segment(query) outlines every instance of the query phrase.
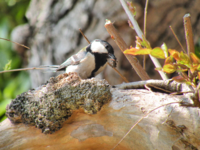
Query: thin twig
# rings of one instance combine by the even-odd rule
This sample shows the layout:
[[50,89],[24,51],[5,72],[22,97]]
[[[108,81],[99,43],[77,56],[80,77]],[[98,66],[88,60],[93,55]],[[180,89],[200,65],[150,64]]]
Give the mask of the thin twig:
[[133,25],[136,32],[139,37],[142,38],[143,33],[142,32],[137,22],[134,18],[134,17],[130,11],[125,1],[124,0],[120,0],[121,4],[129,18],[132,24]]
[[10,70],[0,71],[0,75],[2,73],[13,72],[20,71],[33,70],[42,70],[47,68],[42,68],[32,67],[34,68],[30,68],[16,69]]
[[[145,8],[144,13],[144,36],[146,39],[146,28],[147,16],[147,12],[148,4],[149,0],[146,0]],[[143,68],[145,71],[146,67],[146,61],[147,55],[144,55],[143,58]]]
[[186,52],[183,46],[180,42],[173,29],[170,25],[169,27],[171,30],[175,38],[181,47],[184,52],[186,53]]
[[90,42],[86,36],[85,35],[79,27],[79,30],[82,35],[86,40],[90,45]]
[[22,44],[15,42],[12,41],[7,39],[3,38],[0,37],[0,39],[8,41],[18,45],[28,49],[30,49],[30,48]]
[[112,67],[113,66],[108,63],[108,65],[114,69],[120,76],[126,83],[129,83],[129,81],[119,72],[116,68]]
[[143,58],[143,69],[146,70],[146,59],[148,55],[144,55]]
[[[109,66],[115,70],[126,83],[130,82],[119,72],[116,68],[112,67],[113,66],[108,63]],[[85,35],[79,27],[79,30],[82,35],[86,40],[90,45],[90,42],[86,36]]]
[[144,36],[146,39],[146,28],[147,16],[147,12],[148,4],[149,0],[146,0],[145,8],[144,15]]
[[189,18],[191,18],[190,14],[185,14],[183,18],[184,19],[184,23],[185,35],[187,47],[187,52],[189,55],[191,51],[193,53],[195,52],[194,49],[193,33],[192,30],[191,19]]
[[[116,43],[122,52],[126,50],[127,48],[128,50],[128,47],[125,42],[122,38],[118,33],[114,26],[113,25],[108,19],[105,24],[105,28],[106,28],[108,33],[109,33],[111,37]],[[135,57],[131,55],[125,55],[128,60],[132,66],[135,70],[139,77],[143,80],[148,80],[151,78],[148,75],[143,69],[136,57]]]
[[157,86],[150,84],[146,84],[145,87],[146,88],[151,91],[153,91],[152,88],[154,88],[163,92],[170,93],[172,93],[172,91],[167,90],[163,88],[161,88]]
[[168,103],[155,108],[150,111],[135,123],[124,136],[114,147],[112,150],[114,150],[126,137],[136,125],[137,125],[146,117],[151,113],[156,110],[164,106],[170,105],[173,104],[177,104],[177,103],[181,104],[181,102],[170,102],[172,103]]
[[[121,4],[129,18],[131,22],[134,27],[135,30],[137,34],[141,39],[145,38],[143,35],[143,34],[137,22],[127,6],[127,5],[124,0],[120,0]],[[154,64],[156,68],[161,68],[161,66],[158,60],[154,57],[150,55],[149,56]],[[168,79],[167,75],[163,72],[162,71],[158,71],[163,80],[167,80]]]

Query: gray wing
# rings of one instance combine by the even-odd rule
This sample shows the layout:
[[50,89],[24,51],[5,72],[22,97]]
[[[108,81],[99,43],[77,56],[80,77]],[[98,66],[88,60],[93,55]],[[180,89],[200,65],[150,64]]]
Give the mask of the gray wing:
[[65,68],[69,66],[70,65],[75,65],[79,64],[82,59],[84,59],[87,53],[85,50],[85,48],[81,50],[76,54],[74,55],[69,58],[59,66],[56,70],[56,71],[65,70]]

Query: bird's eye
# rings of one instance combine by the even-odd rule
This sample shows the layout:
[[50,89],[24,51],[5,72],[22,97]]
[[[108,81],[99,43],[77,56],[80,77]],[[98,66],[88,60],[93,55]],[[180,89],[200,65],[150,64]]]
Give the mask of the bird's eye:
[[105,48],[108,49],[109,47],[110,46],[106,45]]

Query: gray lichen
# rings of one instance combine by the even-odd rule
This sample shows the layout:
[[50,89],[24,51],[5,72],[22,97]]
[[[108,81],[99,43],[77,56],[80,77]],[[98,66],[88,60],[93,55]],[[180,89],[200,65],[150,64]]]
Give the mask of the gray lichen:
[[22,122],[26,124],[34,125],[38,128],[42,129],[42,133],[51,133],[58,130],[62,127],[63,122],[72,115],[73,110],[79,109],[83,109],[85,113],[94,114],[98,112],[104,104],[111,100],[111,96],[109,84],[105,80],[101,80],[93,79],[82,80],[78,77],[76,73],[72,73],[68,74],[63,74],[56,77],[52,77],[46,84],[41,86],[36,89],[23,93],[15,98],[7,107],[6,116],[12,121],[16,123]]

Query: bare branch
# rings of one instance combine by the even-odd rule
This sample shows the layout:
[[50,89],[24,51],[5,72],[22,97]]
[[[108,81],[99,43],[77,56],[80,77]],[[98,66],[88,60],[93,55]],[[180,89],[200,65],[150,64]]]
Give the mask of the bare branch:
[[[114,39],[114,40],[122,52],[126,50],[127,48],[128,50],[128,47],[125,42],[122,38],[118,33],[114,26],[113,25],[110,21],[107,21],[105,25],[105,27],[110,35],[111,35],[111,38]],[[129,55],[125,55],[128,60],[132,66],[135,70],[136,72],[142,80],[147,80],[151,78],[148,75],[143,69],[136,57]]]
[[1,73],[14,72],[21,71],[34,70],[43,70],[47,68],[42,68],[34,67],[32,68],[28,68],[16,69],[10,70],[0,71],[0,75]]
[[186,14],[185,16],[184,14],[183,20],[184,18],[184,23],[185,35],[187,47],[187,53],[189,54],[190,52],[194,53],[195,52],[194,49],[193,33],[192,30],[191,19],[189,18],[191,18],[190,14]]
[[28,49],[30,49],[30,48],[22,44],[15,42],[12,41],[4,38],[0,38],[0,39],[8,41],[18,45]]
[[173,29],[170,25],[169,27],[171,30],[174,36],[181,47],[184,52],[186,53],[185,49],[184,48],[180,42]]

